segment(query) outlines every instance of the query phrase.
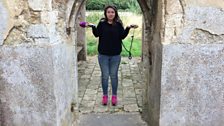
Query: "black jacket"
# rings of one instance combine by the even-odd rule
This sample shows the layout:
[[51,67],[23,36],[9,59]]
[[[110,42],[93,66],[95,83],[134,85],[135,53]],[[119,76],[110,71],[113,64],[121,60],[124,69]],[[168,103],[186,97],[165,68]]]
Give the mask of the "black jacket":
[[121,53],[122,49],[122,39],[123,39],[128,35],[130,28],[127,27],[125,30],[121,23],[117,22],[114,24],[110,24],[106,21],[105,20],[101,20],[97,26],[98,27],[92,26],[92,31],[95,37],[99,37],[98,51],[100,54],[107,55],[111,56],[118,55]]

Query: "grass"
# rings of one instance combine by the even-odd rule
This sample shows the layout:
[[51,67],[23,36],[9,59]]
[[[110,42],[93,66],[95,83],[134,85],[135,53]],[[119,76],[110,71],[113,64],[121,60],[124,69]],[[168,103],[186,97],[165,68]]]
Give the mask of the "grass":
[[[135,40],[133,40],[131,52],[133,57],[141,56],[141,40],[137,39]],[[128,51],[129,49],[130,51],[131,42],[131,38],[127,38],[129,39],[125,39],[123,42],[123,43]],[[129,56],[129,54],[124,48],[123,46],[122,49],[121,55],[124,56]]]
[[[135,57],[141,56],[141,49],[142,41],[141,43],[142,31],[142,15],[136,14],[129,12],[119,12],[119,15],[123,22],[125,28],[128,25],[132,24],[136,24],[140,27],[136,29],[135,30],[131,29],[128,36],[123,40],[123,43],[128,50],[129,50],[131,42],[131,37],[133,34],[134,31],[134,37],[132,47],[131,53],[132,51],[132,56]],[[91,56],[96,55],[97,55],[98,51],[97,50],[98,39],[94,37],[90,28],[88,28],[87,30],[86,28],[86,32],[87,50],[87,54]],[[86,21],[89,22],[93,23],[97,25],[101,17],[103,17],[103,12],[92,11],[86,13]],[[123,48],[121,54],[123,56],[128,56],[128,52]]]

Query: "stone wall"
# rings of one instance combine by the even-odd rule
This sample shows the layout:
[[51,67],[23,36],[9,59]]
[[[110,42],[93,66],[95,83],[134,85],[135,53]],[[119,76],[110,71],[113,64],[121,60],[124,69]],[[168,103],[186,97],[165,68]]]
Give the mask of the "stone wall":
[[145,21],[143,48],[143,61],[145,65],[145,72],[147,79],[146,97],[144,98],[146,118],[150,126],[212,126],[210,125],[219,126],[223,124],[223,86],[224,82],[223,78],[224,74],[224,59],[224,29],[223,25],[224,19],[224,2],[221,0],[214,1],[210,0],[163,0],[156,1],[150,0],[138,0],[142,8]]
[[75,40],[66,34],[66,15],[70,15],[66,12],[66,1],[50,0],[0,0],[0,14],[2,18],[0,21],[0,104],[1,120],[0,124],[3,126],[8,126],[12,125],[19,126],[23,125],[42,126],[54,126],[71,125],[74,120],[74,114],[71,110],[72,105],[76,104],[77,84],[77,61],[75,44]]
[[159,124],[162,126],[217,126],[223,125],[223,102],[224,66],[224,24],[223,26],[224,18],[224,1],[220,0],[213,1],[211,0],[164,0],[163,27],[163,36],[161,40],[163,45],[162,52],[161,88],[160,109],[160,115]]
[[[224,48],[224,4],[223,0],[147,0],[138,0],[143,11],[144,18],[143,61],[145,65],[145,72],[148,79],[145,101],[147,108],[147,119],[152,126],[212,126],[221,126],[223,123],[223,104]],[[76,104],[78,91],[77,82],[77,45],[81,45],[77,41],[78,29],[76,25],[79,13],[81,12],[84,1],[80,0],[7,0],[0,0],[0,14],[2,18],[0,21],[0,115],[0,125],[11,125],[64,126],[71,125],[76,116],[72,107]]]
[[80,27],[79,24],[80,22],[85,21],[86,6],[82,6],[79,12],[78,13],[76,24],[77,25],[76,27],[78,32],[77,33],[77,46],[80,51],[79,50],[78,59],[79,60],[85,61],[87,58],[87,47],[86,36],[85,32],[86,32],[85,28]]

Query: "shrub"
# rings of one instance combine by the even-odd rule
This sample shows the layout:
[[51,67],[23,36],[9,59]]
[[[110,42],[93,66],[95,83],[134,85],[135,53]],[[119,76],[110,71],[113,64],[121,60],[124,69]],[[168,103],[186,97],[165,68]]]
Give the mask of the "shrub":
[[116,6],[118,9],[126,11],[129,11],[137,13],[141,13],[141,10],[137,1],[138,0],[87,0],[86,5],[86,9],[89,10],[103,10],[106,5],[111,5],[111,4]]

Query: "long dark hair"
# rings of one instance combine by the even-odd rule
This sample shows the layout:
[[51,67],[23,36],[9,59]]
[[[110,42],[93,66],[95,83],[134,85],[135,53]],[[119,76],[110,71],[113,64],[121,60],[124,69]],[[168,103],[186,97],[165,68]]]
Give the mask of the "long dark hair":
[[106,13],[107,11],[107,9],[112,8],[115,12],[115,16],[113,20],[113,24],[117,24],[115,23],[117,22],[121,23],[122,26],[123,24],[118,14],[117,7],[113,5],[109,5],[105,7],[104,10],[104,14],[105,18],[102,18],[107,21],[108,21]]

